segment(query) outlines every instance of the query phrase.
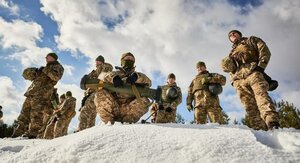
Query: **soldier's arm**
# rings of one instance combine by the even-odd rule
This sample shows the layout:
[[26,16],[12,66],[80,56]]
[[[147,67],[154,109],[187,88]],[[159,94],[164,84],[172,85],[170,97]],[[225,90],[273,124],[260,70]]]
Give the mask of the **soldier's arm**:
[[177,86],[178,96],[175,101],[172,102],[171,105],[172,108],[176,108],[182,101],[182,96],[181,89],[178,87]]
[[59,64],[51,66],[47,66],[41,71],[44,73],[52,80],[55,81],[59,81],[62,77],[64,70],[64,68]]
[[259,53],[259,57],[258,66],[264,69],[266,68],[269,62],[271,55],[270,51],[268,47],[265,42],[261,39],[257,37],[253,36],[252,37],[251,35],[250,40],[253,46],[257,49]]
[[194,82],[192,81],[189,87],[188,91],[187,100],[186,99],[187,105],[192,105],[192,103],[194,99],[193,91],[194,83]]
[[215,73],[213,73],[210,81],[212,83],[217,83],[223,86],[225,85],[226,81],[226,77],[222,75]]
[[108,63],[104,63],[101,65],[97,66],[97,68],[94,72],[94,76],[97,77],[102,73],[100,72],[111,72],[113,69],[112,65]]
[[136,72],[136,73],[138,77],[135,83],[137,84],[144,85],[150,87],[151,87],[152,83],[150,79],[144,74],[142,73]]
[[113,71],[109,73],[104,77],[103,81],[104,79],[104,82],[109,83],[113,83],[113,78],[119,74],[115,71]]

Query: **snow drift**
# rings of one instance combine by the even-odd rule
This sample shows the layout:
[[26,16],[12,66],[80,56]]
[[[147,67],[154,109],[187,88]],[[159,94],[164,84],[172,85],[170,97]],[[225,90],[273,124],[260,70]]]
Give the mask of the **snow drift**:
[[84,162],[82,163],[90,162],[163,162],[224,162],[276,162],[280,163],[287,162],[300,162],[300,131],[292,129],[282,129],[274,131],[255,131],[243,126],[221,126],[214,124],[205,125],[163,124],[153,125],[155,124],[127,124],[123,125],[119,124],[113,125],[99,125],[81,132],[50,140],[30,140],[18,138],[12,139],[13,138],[0,139],[0,162]]

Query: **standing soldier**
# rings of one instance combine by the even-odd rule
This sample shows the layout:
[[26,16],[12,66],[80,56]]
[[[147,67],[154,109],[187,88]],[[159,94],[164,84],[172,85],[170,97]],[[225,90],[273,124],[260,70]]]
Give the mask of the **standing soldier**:
[[[89,89],[85,91],[85,96],[82,101],[82,106],[80,110],[79,121],[79,123],[77,131],[79,131],[95,126],[96,117],[97,113],[96,111],[96,107],[94,103],[95,94],[96,90],[92,89]],[[96,70],[94,70],[88,74],[88,78],[91,79],[98,79],[99,75],[103,72],[105,73],[110,72],[114,69],[113,68],[111,64],[105,62],[104,56],[100,55],[96,58],[95,63],[96,61]]]
[[[176,121],[176,113],[177,107],[182,101],[182,96],[181,89],[177,86],[176,82],[176,78],[174,74],[172,73],[168,75],[167,84],[161,87],[162,91],[162,105],[157,104],[159,103],[154,103],[151,109],[151,114],[153,118],[151,121],[154,123],[175,123]],[[174,91],[174,95],[173,97],[169,97],[168,95],[170,91]],[[169,89],[171,88],[174,88],[174,90]]]
[[270,59],[271,54],[267,46],[263,40],[257,37],[253,36],[249,37],[242,37],[242,33],[237,30],[231,30],[228,35],[229,39],[233,44],[232,49],[228,56],[222,60],[222,67],[225,72],[230,72],[231,80],[243,105],[244,105],[249,121],[249,126],[257,130],[261,129],[265,130],[279,127],[278,118],[278,114],[272,101],[268,94],[267,90],[274,90],[278,85],[277,81],[271,80],[271,78],[265,74],[264,70],[267,66]]
[[194,114],[195,122],[198,124],[205,124],[207,121],[207,115],[208,115],[211,122],[213,123],[217,123],[221,124],[222,122],[222,117],[220,113],[221,112],[218,95],[222,92],[222,86],[224,86],[226,82],[226,78],[222,75],[215,73],[210,73],[206,70],[206,66],[205,63],[200,61],[197,64],[198,75],[193,80],[191,83],[189,87],[187,99],[187,108],[190,112],[191,111],[193,110],[193,106],[192,102],[194,101],[194,107],[195,109]]
[[26,96],[21,112],[18,118],[18,125],[13,135],[13,137],[21,136],[23,133],[25,137],[32,138],[36,138],[40,134],[44,134],[40,132],[40,131],[45,124],[43,123],[45,113],[50,113],[52,109],[51,101],[51,97],[54,87],[61,78],[63,74],[64,70],[61,64],[57,61],[58,57],[55,53],[49,53],[46,57],[46,61],[47,63],[45,67],[35,68],[29,68],[25,69],[23,73],[23,77],[27,80],[31,80],[32,83],[24,95]]
[[[113,93],[105,89],[101,89],[96,92],[95,97],[96,112],[99,113],[102,121],[106,124],[110,121],[113,125],[115,121],[122,122],[135,123],[146,113],[147,113],[150,102],[148,98],[144,97],[137,97],[124,93]],[[136,85],[147,87],[151,87],[151,81],[145,74],[135,71],[135,65],[134,67],[135,60],[135,56],[129,52],[122,55],[121,60],[121,67],[115,67],[119,70],[111,72],[104,77],[104,82],[111,83],[116,87],[123,87],[125,83],[130,84],[133,90],[136,90]]]
[[64,102],[66,98],[65,94],[62,94],[59,99],[59,103],[57,107],[54,111],[52,115],[48,121],[44,132],[43,138],[46,139],[53,139],[54,137],[54,129],[57,119],[57,113],[61,107]]
[[57,120],[54,127],[54,138],[56,138],[62,136],[67,135],[67,133],[68,127],[72,119],[76,114],[75,108],[76,106],[76,98],[72,97],[72,93],[69,91],[67,91],[66,94],[66,98],[62,105],[61,105],[59,110],[55,112],[57,119]]

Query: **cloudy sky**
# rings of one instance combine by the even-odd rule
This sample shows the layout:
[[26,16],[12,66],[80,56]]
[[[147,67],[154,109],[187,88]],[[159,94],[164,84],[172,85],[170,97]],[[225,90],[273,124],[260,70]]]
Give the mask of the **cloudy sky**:
[[[23,95],[30,83],[24,80],[21,75],[24,68],[31,67],[39,67],[45,65],[45,55],[49,52],[56,52],[59,56],[59,61],[63,64],[65,71],[63,78],[57,85],[59,94],[71,90],[78,101],[76,110],[79,109],[80,102],[83,96],[83,92],[79,87],[80,78],[94,68],[94,59],[100,54],[104,56],[106,61],[114,65],[120,65],[120,54],[129,51],[136,55],[136,69],[147,74],[152,80],[154,88],[165,83],[167,74],[171,72],[176,74],[178,83],[184,94],[183,103],[179,106],[178,111],[183,117],[189,121],[193,119],[193,114],[188,112],[185,107],[185,101],[188,85],[196,74],[195,65],[197,61],[205,61],[209,71],[224,74],[228,79],[223,93],[220,97],[222,106],[232,120],[243,118],[244,111],[237,96],[229,81],[229,76],[220,69],[220,60],[227,55],[231,48],[231,44],[227,37],[228,31],[232,29],[238,29],[246,36],[254,35],[262,38],[268,45],[272,53],[271,60],[266,71],[273,78],[279,81],[280,87],[275,91],[269,94],[276,100],[283,99],[293,103],[300,108],[300,77],[299,72],[300,30],[300,1],[292,0],[245,0],[241,2],[237,0],[154,0],[150,1],[132,0],[115,0],[111,1],[99,0],[74,1],[68,0],[34,0],[30,1],[0,0],[0,103],[3,107],[5,123],[11,124],[17,118],[24,100]],[[78,114],[72,121],[71,127],[76,128]]]

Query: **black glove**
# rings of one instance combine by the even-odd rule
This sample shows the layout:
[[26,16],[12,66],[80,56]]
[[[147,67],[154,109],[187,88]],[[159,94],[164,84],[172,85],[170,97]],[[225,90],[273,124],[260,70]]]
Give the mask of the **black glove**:
[[127,76],[126,82],[130,84],[134,84],[138,78],[138,75],[135,73],[131,74],[128,78]]
[[254,70],[254,71],[258,71],[259,72],[264,73],[264,68],[260,67],[261,66],[256,66]]
[[41,68],[37,68],[36,72],[37,70],[37,73],[41,73],[42,71],[45,67],[43,66],[39,67]]
[[170,113],[174,110],[170,107],[169,107],[164,110],[169,113]]
[[120,76],[115,76],[113,79],[113,83],[114,87],[123,87],[124,85],[124,84]]
[[159,105],[158,110],[164,110],[164,109],[163,105]]

